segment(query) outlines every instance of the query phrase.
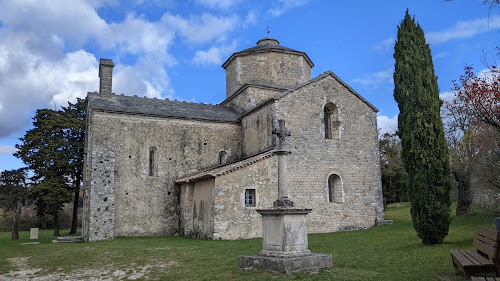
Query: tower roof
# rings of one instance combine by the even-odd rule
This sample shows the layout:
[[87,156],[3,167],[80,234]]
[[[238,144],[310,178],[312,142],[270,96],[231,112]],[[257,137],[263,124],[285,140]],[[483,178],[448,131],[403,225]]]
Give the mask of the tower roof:
[[256,53],[269,52],[277,52],[293,54],[298,55],[302,55],[309,64],[311,68],[315,65],[313,63],[310,59],[305,52],[302,52],[285,47],[279,45],[279,41],[270,37],[266,37],[258,41],[256,46],[234,53],[230,56],[222,66],[225,69],[229,63],[235,58],[239,56],[242,56]]

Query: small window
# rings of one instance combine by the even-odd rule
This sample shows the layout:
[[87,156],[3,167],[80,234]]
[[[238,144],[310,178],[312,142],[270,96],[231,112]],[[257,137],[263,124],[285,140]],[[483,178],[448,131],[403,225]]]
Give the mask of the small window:
[[255,207],[256,205],[256,193],[255,189],[245,189],[245,207]]
[[155,147],[151,147],[149,148],[148,163],[148,175],[151,176],[157,176],[157,148]]
[[329,202],[336,203],[343,203],[344,201],[343,194],[343,190],[341,178],[337,175],[333,174],[329,176],[328,181],[328,194]]
[[226,164],[228,159],[229,155],[226,151],[220,151],[218,155],[218,164],[221,165]]
[[325,138],[328,139],[340,139],[340,124],[338,110],[337,106],[332,103],[329,103],[325,105],[324,110],[324,124]]

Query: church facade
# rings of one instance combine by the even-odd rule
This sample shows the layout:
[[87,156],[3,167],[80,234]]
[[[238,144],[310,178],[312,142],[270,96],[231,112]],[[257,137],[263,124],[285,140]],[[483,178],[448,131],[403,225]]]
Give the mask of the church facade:
[[285,144],[290,153],[284,157],[285,172],[280,179],[285,186],[284,193],[294,201],[296,207],[313,208],[308,217],[308,231],[311,233],[361,229],[376,225],[384,220],[377,133],[376,108],[330,71],[311,79],[312,62],[305,53],[281,46],[277,40],[265,37],[253,47],[233,54],[222,66],[226,71],[226,99],[218,105],[214,105],[116,95],[111,92],[113,62],[102,58],[99,70],[100,91],[88,94],[83,233],[85,241],[107,240],[119,236],[183,235],[211,239],[242,239],[262,236],[261,216],[255,210],[272,207],[278,196],[278,173],[276,141],[273,131],[277,120],[281,119],[292,134],[286,138]]

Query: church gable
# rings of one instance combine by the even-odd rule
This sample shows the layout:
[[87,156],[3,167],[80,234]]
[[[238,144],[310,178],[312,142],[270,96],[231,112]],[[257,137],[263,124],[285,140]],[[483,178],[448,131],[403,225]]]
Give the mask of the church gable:
[[364,103],[374,111],[377,112],[379,111],[376,107],[369,102],[353,89],[346,83],[341,79],[334,73],[331,71],[327,71],[315,78],[303,83],[295,88],[287,91],[285,91],[275,96],[274,99],[277,100],[294,92],[313,83],[315,83],[319,81],[328,77],[332,77],[341,85],[337,85],[336,88],[331,88],[330,90],[338,89],[343,87]]
[[[286,120],[286,127],[292,132],[286,143],[291,153],[287,160],[289,197],[294,198],[295,205],[315,207],[310,215],[310,232],[335,231],[341,229],[356,229],[367,227],[378,219],[376,212],[362,214],[363,210],[379,208],[382,199],[376,191],[381,189],[376,118],[376,109],[338,79],[331,73],[326,73],[309,82],[275,97],[276,117]],[[343,220],[328,220],[321,215],[330,212],[349,213]]]

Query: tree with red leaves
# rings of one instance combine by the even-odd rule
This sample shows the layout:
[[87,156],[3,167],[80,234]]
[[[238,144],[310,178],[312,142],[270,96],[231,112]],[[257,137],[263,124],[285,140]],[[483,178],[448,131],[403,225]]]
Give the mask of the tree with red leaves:
[[473,117],[473,121],[477,124],[485,124],[490,125],[500,131],[500,72],[498,68],[493,66],[486,72],[476,75],[472,67],[467,65],[465,68],[465,74],[461,75],[458,84],[455,80],[453,90],[456,94],[457,99],[455,101],[462,110],[469,113]]

